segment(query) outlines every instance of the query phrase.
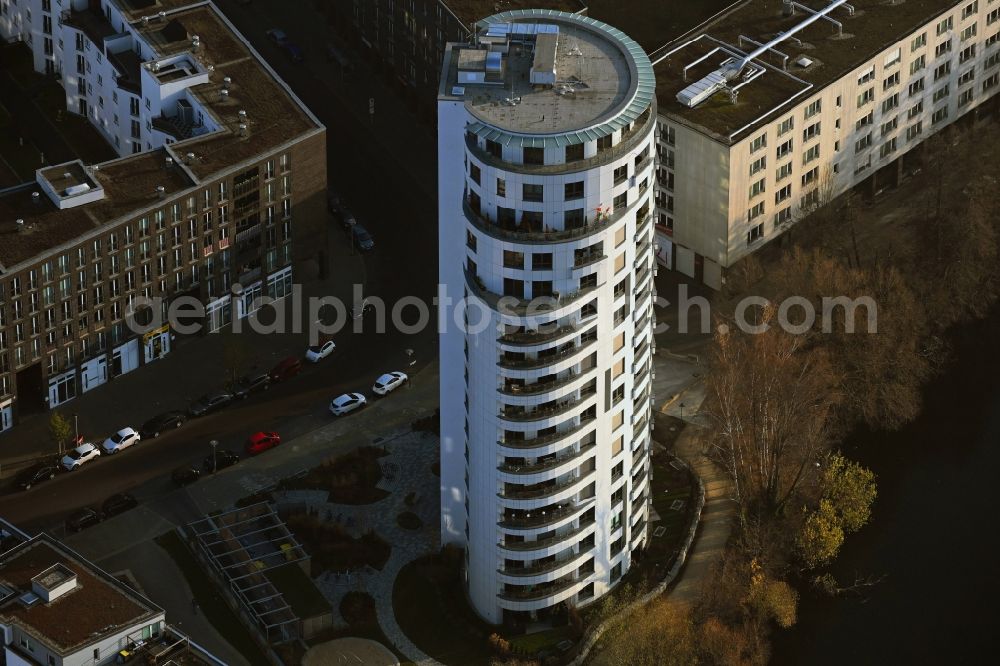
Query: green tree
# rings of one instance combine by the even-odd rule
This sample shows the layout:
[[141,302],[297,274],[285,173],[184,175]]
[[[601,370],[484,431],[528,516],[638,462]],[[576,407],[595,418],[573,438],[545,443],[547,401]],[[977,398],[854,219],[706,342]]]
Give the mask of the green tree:
[[823,480],[824,494],[838,518],[844,533],[856,532],[870,520],[871,508],[877,495],[875,475],[872,471],[854,462],[848,460],[838,453],[833,453],[828,460]]
[[55,443],[60,453],[62,453],[64,445],[69,441],[73,432],[73,428],[70,422],[59,412],[53,411],[49,420],[49,430],[53,443]]
[[819,507],[808,515],[804,522],[797,541],[798,550],[803,562],[807,568],[815,568],[828,562],[835,557],[844,541],[844,530],[840,519],[830,501],[824,498],[820,500]]

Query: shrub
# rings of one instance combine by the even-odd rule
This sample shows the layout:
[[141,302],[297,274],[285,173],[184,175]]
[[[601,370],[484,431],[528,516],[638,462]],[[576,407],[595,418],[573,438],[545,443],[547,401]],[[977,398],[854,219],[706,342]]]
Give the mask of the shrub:
[[511,649],[510,642],[506,640],[497,634],[495,632],[489,636],[488,640],[491,650],[498,655],[505,657],[510,655]]

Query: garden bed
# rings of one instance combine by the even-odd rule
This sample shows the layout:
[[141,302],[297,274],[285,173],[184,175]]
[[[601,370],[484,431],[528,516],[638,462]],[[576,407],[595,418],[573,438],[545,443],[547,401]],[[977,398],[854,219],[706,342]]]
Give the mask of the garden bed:
[[414,531],[421,529],[423,526],[423,522],[415,513],[408,511],[400,513],[397,517],[397,524],[404,529]]
[[371,530],[358,538],[353,538],[340,523],[324,522],[319,516],[300,512],[285,516],[286,525],[292,531],[311,557],[313,577],[326,570],[341,572],[358,569],[366,565],[381,570],[390,556],[391,546]]
[[384,448],[364,446],[355,450],[328,460],[308,472],[304,477],[288,481],[284,487],[292,489],[324,490],[328,492],[329,503],[355,505],[370,504],[385,498],[389,493],[376,487],[382,478],[382,471],[378,460],[388,454]]

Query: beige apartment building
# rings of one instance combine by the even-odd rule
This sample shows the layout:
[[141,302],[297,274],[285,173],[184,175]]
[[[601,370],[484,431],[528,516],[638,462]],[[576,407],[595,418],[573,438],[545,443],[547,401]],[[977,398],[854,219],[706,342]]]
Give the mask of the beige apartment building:
[[995,110],[995,94],[1000,87],[1000,0],[908,0],[899,3],[882,0],[804,0],[800,2],[745,2],[685,39],[651,54],[657,81],[659,121],[656,207],[659,262],[718,289],[723,284],[726,269],[779,235],[826,200],[859,185],[872,191],[896,183],[919,159],[918,147],[930,136],[958,120],[979,118]]

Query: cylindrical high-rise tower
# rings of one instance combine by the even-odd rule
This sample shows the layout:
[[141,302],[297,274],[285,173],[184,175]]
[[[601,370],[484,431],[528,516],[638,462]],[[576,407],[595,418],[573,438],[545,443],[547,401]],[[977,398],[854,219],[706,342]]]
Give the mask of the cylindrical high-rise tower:
[[525,9],[497,14],[479,23],[474,44],[449,44],[444,59],[439,98],[440,281],[445,295],[457,302],[441,304],[441,463],[442,541],[465,547],[468,593],[477,611],[491,623],[540,617],[564,602],[582,606],[611,589],[629,568],[633,552],[647,541],[651,398],[654,258],[651,216],[654,172],[656,115],[652,66],[643,50],[622,32],[584,15]]

